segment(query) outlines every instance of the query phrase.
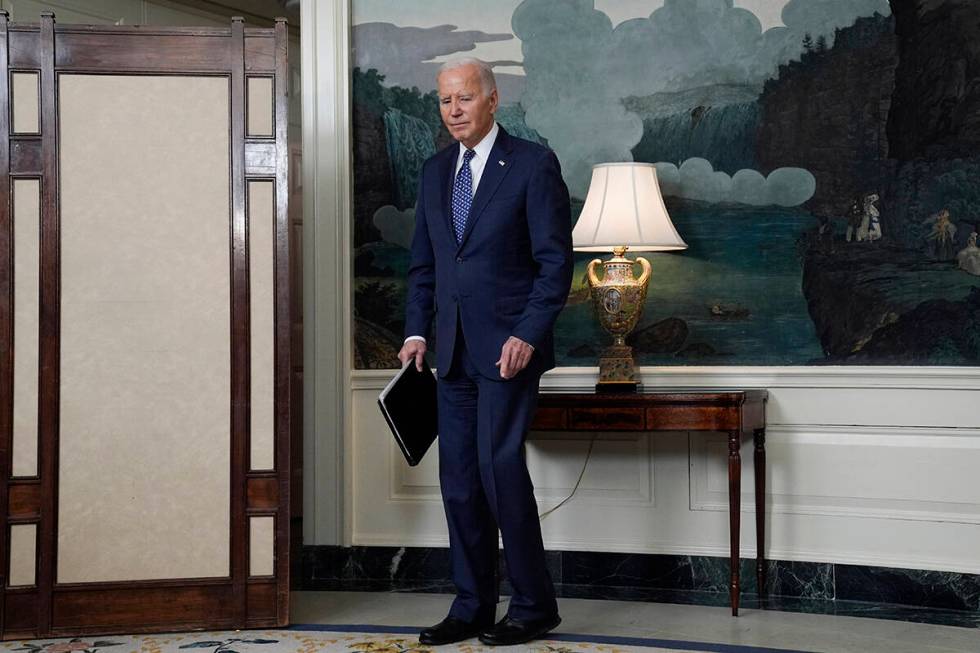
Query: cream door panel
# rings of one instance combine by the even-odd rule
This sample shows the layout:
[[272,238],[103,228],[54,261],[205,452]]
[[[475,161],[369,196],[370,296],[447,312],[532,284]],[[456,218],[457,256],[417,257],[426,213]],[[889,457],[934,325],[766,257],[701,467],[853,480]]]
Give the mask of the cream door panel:
[[36,564],[37,530],[36,524],[15,524],[10,527],[10,564],[8,584],[12,586],[33,586],[36,582]]
[[39,291],[40,182],[35,179],[19,179],[13,181],[14,281],[14,403],[12,459],[12,477],[34,477],[38,472]]
[[274,137],[273,90],[273,81],[271,77],[249,76],[246,81],[247,86],[246,133],[248,137]]
[[249,522],[249,576],[273,576],[275,559],[274,552],[274,525],[275,521],[273,517],[250,517]]
[[36,72],[16,72],[11,74],[11,94],[12,132],[20,134],[36,134],[40,132],[40,113],[39,109],[40,75]]
[[58,557],[58,582],[74,582],[227,576],[229,572],[230,458],[229,87],[227,77],[60,75],[60,136],[62,289]]
[[275,291],[274,280],[275,227],[274,184],[270,181],[250,181],[248,187],[249,288],[250,294],[251,350],[250,377],[251,381],[250,402],[250,470],[269,470],[274,468],[274,434],[275,422],[274,403],[275,373],[274,310]]

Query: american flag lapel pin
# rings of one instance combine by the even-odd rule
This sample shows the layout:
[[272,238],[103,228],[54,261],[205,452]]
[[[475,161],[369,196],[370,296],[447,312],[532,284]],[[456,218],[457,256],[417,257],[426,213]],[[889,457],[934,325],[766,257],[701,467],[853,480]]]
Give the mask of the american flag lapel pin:
[[505,166],[505,161],[503,160],[498,160],[498,164],[501,166]]

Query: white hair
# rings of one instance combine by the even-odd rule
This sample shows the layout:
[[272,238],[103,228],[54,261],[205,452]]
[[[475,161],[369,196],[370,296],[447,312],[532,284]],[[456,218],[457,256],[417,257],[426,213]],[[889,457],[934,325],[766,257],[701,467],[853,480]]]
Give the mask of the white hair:
[[478,58],[472,57],[460,57],[448,61],[442,64],[438,70],[437,77],[445,72],[458,69],[467,66],[475,66],[478,71],[483,92],[488,96],[496,89],[496,83],[494,74],[491,66],[486,62]]

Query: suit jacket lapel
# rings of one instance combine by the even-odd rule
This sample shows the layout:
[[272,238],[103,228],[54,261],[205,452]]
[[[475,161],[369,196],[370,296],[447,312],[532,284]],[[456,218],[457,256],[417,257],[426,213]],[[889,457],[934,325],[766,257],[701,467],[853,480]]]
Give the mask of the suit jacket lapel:
[[512,145],[509,135],[500,126],[498,134],[482,173],[481,179],[472,203],[465,229],[457,250],[458,251],[464,246],[475,224],[483,212],[487,204],[512,166],[510,155]]
[[452,223],[452,195],[455,173],[455,163],[458,157],[459,147],[457,143],[452,146],[448,147],[443,150],[444,155],[441,160],[438,168],[438,172],[440,181],[441,203],[444,224],[449,231],[453,241],[455,241],[455,236]]

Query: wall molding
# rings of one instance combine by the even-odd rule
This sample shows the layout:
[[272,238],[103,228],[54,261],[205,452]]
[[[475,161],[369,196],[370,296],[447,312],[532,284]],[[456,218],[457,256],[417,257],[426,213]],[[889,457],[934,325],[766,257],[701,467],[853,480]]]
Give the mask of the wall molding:
[[351,530],[353,507],[349,491],[353,481],[353,465],[347,458],[352,433],[351,398],[348,381],[351,364],[351,276],[350,272],[351,142],[349,95],[349,1],[332,3],[302,2],[301,60],[302,64],[303,182],[304,384],[303,395],[304,482],[303,541],[318,544],[345,543]]
[[[645,388],[672,388],[695,387],[701,389],[734,388],[825,388],[869,390],[878,388],[928,390],[980,390],[980,367],[846,366],[809,366],[764,367],[760,366],[720,367],[671,366],[659,367],[644,366],[637,371],[641,382]],[[540,386],[544,390],[592,390],[598,377],[598,367],[560,367],[545,373]],[[351,370],[351,389],[383,389],[396,370]]]
[[[768,514],[803,515],[850,518],[968,524],[980,524],[980,503],[963,496],[948,500],[915,499],[892,496],[885,498],[859,494],[833,493],[838,488],[847,490],[846,483],[829,483],[818,494],[773,493],[771,480],[767,489],[767,510]],[[916,449],[933,453],[944,450],[956,450],[951,456],[972,452],[980,459],[980,429],[952,428],[825,426],[772,427],[767,433],[767,448],[797,446],[887,448]],[[690,511],[728,512],[727,476],[719,472],[717,461],[723,460],[728,447],[724,435],[692,434],[690,441],[690,466],[689,485]],[[754,513],[751,464],[746,466],[747,477],[743,478],[741,509],[743,513]],[[913,462],[908,460],[906,465],[897,471],[904,476]],[[906,481],[896,481],[895,485],[903,485]]]

